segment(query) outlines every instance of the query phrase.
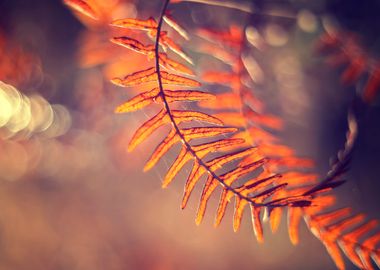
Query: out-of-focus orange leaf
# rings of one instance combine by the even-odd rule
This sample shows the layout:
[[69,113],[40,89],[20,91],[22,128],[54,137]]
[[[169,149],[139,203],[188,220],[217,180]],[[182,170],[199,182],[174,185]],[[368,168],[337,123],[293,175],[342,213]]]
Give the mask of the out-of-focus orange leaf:
[[177,23],[171,15],[167,13],[163,18],[166,23],[171,27],[179,34],[184,38],[187,40],[189,40],[189,36],[187,32]]
[[271,230],[273,233],[277,232],[278,229],[281,221],[282,211],[282,209],[280,208],[275,208],[271,211],[270,215],[270,219],[269,219]]
[[377,66],[369,75],[369,77],[365,86],[364,89],[363,97],[365,101],[369,102],[373,100],[376,96],[377,92],[379,91],[380,85],[380,66]]
[[213,83],[224,84],[231,86],[232,88],[236,88],[241,83],[240,81],[240,77],[237,75],[233,73],[225,72],[218,72],[211,71],[203,73],[202,78],[205,81],[209,83]]
[[164,66],[164,67],[172,70],[178,72],[190,75],[194,75],[194,73],[191,69],[180,63],[171,59],[164,53],[159,53],[159,55],[160,65]]
[[[193,64],[193,63],[192,59],[188,56],[178,44],[174,42],[174,40],[170,38],[167,34],[167,32],[163,31],[161,34],[159,39],[160,43],[161,46],[170,48],[170,49],[186,61],[191,64]],[[154,33],[153,36],[154,37],[155,37]]]
[[373,101],[380,86],[379,65],[378,60],[374,60],[360,44],[356,35],[348,32],[340,32],[336,31],[333,33],[326,33],[321,36],[316,46],[317,51],[327,53],[326,62],[334,67],[337,67],[346,64],[347,66],[341,76],[341,83],[348,85],[357,82],[362,75],[368,74],[367,82],[363,90],[363,99],[367,102]]
[[207,29],[204,28],[197,31],[197,34],[201,37],[214,42],[219,42],[226,45],[231,47],[236,48],[240,47],[242,42],[243,37],[242,34],[243,32],[240,26],[232,25],[231,25],[229,30],[227,31],[222,31]]
[[178,124],[182,122],[189,121],[200,121],[210,123],[217,125],[223,125],[223,122],[219,119],[213,116],[209,115],[208,114],[196,111],[188,111],[176,110],[172,110],[171,113],[173,117],[175,122]]
[[293,245],[297,245],[299,241],[299,236],[298,231],[299,233],[299,227],[298,229],[302,216],[303,216],[303,212],[301,208],[295,207],[289,207],[288,210],[288,231],[290,239]]
[[367,62],[365,58],[363,57],[359,57],[351,61],[350,65],[346,68],[341,77],[341,80],[343,84],[348,85],[353,83],[358,80],[361,75],[365,72]]
[[238,110],[241,106],[241,101],[240,97],[233,93],[226,93],[218,94],[217,99],[218,100],[208,101],[203,101],[198,103],[199,106],[204,108],[213,109],[222,109],[226,110],[233,109]]
[[255,123],[272,129],[279,130],[283,128],[283,121],[279,118],[273,115],[267,115],[259,114],[251,110],[249,110],[246,112],[250,120]]
[[93,8],[94,7],[91,7],[87,1],[79,0],[63,0],[64,4],[76,11],[86,16],[95,20],[98,20],[98,15]]
[[324,242],[324,244],[330,256],[333,260],[338,269],[341,270],[345,269],[345,265],[341,253],[337,244],[333,242]]

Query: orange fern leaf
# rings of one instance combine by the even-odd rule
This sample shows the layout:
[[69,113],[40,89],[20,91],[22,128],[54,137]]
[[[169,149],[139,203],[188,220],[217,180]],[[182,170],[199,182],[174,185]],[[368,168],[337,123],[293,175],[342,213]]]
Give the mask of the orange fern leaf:
[[152,18],[148,18],[147,20],[143,20],[128,18],[126,19],[122,19],[113,21],[111,24],[112,25],[117,27],[133,29],[149,31],[157,29],[157,22]]
[[184,39],[189,40],[189,36],[187,32],[178,24],[170,14],[168,11],[163,18],[166,23],[171,27],[180,35],[184,38]]
[[153,53],[154,53],[155,46],[153,45],[145,45],[140,42],[139,41],[128,37],[123,36],[119,37],[115,37],[110,40],[110,41],[114,43],[122,46],[142,54],[147,55]]
[[121,86],[133,86],[149,82],[153,82],[157,80],[157,76],[156,69],[152,67],[145,70],[139,71],[136,72],[126,76],[122,79],[119,78],[115,78],[110,81],[115,84]]
[[[130,86],[134,86],[146,83],[152,82],[156,82],[158,78],[156,68],[152,67],[145,70],[139,71],[126,76],[122,79],[118,78],[115,78],[111,80],[114,84],[125,87]],[[160,74],[163,84],[179,85],[193,87],[197,87],[201,85],[198,81],[181,76],[169,73],[164,71],[160,71]]]
[[[153,103],[162,103],[162,99],[159,88],[155,88],[153,89],[139,94],[128,101],[122,104],[115,109],[115,112],[120,113],[130,112],[138,110],[143,108]],[[213,99],[216,97],[209,93],[193,90],[164,90],[167,102],[186,101],[190,102],[191,101],[197,101],[202,100]]]

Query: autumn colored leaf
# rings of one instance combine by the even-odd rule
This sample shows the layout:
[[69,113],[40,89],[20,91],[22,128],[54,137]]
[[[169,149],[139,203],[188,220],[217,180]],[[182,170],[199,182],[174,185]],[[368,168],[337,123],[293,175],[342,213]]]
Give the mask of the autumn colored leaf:
[[135,111],[143,108],[151,104],[157,100],[160,92],[160,88],[155,88],[151,90],[140,94],[139,94],[128,101],[117,107],[115,110],[116,113],[123,113]]
[[288,231],[290,239],[293,245],[297,245],[299,241],[299,237],[298,233],[299,229],[298,229],[301,219],[303,215],[302,209],[297,207],[291,207],[289,208],[288,209]]
[[170,48],[170,49],[190,64],[193,64],[193,62],[191,58],[183,51],[183,49],[168,36],[167,32],[161,32],[160,39],[159,37],[160,44],[161,46]]
[[234,48],[239,48],[237,47],[241,46],[243,37],[242,36],[242,31],[240,27],[235,25],[231,25],[229,30],[227,31],[220,31],[208,29],[203,28],[198,30],[197,33],[200,37],[204,38],[210,41],[217,42],[221,42],[221,43]]
[[365,72],[367,63],[365,58],[361,57],[359,57],[350,62],[352,63],[345,69],[341,77],[341,80],[343,84],[347,85],[351,84],[359,79],[360,76]]
[[198,81],[181,76],[173,74],[168,73],[163,71],[160,72],[162,79],[162,83],[165,84],[180,85],[192,87],[197,87],[201,86],[201,82],[200,84]]
[[223,190],[220,197],[216,215],[214,225],[216,228],[220,224],[223,218],[229,201],[230,201],[234,194],[231,191],[224,189]]
[[364,88],[363,92],[363,97],[365,101],[370,102],[374,99],[376,95],[379,90],[380,86],[380,67],[376,67],[376,69],[369,74],[369,77]]
[[146,20],[142,20],[129,18],[116,20],[111,23],[111,25],[118,27],[125,28],[141,30],[149,31],[154,30],[156,29],[158,25],[157,24],[155,20],[151,17]]
[[[153,67],[145,70],[139,71],[126,76],[122,79],[118,78],[115,78],[111,80],[114,84],[124,87],[138,85],[151,82],[157,82],[158,76],[155,68]],[[161,78],[162,84],[179,85],[193,87],[197,87],[201,85],[200,83],[192,79],[162,71],[160,71]]]
[[282,178],[282,175],[280,174],[273,174],[267,177],[268,173],[264,171],[264,172],[257,177],[250,180],[246,182],[243,186],[247,194],[255,192],[259,190],[263,187],[267,186],[274,183],[277,180]]
[[163,109],[158,113],[143,124],[134,134],[130,142],[128,147],[128,151],[131,152],[136,146],[140,144],[147,138],[156,130],[163,125],[169,122],[169,118],[167,112]]
[[122,79],[118,78],[115,78],[111,80],[114,84],[125,87],[128,86],[133,86],[149,82],[157,81],[157,77],[156,68],[152,67],[145,70],[135,72],[131,74],[126,76]]
[[236,112],[223,112],[219,113],[215,113],[214,115],[219,118],[222,119],[223,119],[224,123],[232,126],[241,127],[245,127],[246,123],[246,120],[240,113]]
[[178,135],[174,129],[171,130],[171,131],[166,137],[156,148],[150,158],[147,162],[144,168],[144,172],[149,170],[167,153],[173,145],[179,141],[180,139]]
[[232,133],[237,131],[237,129],[233,127],[226,127],[222,126],[224,127],[203,127],[185,128],[180,130],[184,137],[188,140],[192,139],[205,138],[216,136],[227,133]]
[[216,44],[209,44],[201,43],[196,48],[198,52],[205,54],[210,55],[228,65],[233,65],[235,60],[235,58],[233,54],[225,50],[225,49],[215,45]]
[[148,137],[157,129],[163,125],[169,123],[173,119],[176,124],[193,121],[193,120],[206,122],[218,125],[224,124],[217,118],[204,113],[199,112],[195,111],[186,111],[174,110],[170,112],[172,119],[169,115],[165,109],[163,109],[153,117],[146,122],[136,131],[129,144],[128,151],[132,151],[134,148]]
[[375,219],[364,224],[357,228],[353,231],[343,236],[340,242],[340,245],[342,249],[348,258],[358,267],[362,269],[365,267],[358,253],[357,252],[357,244],[356,244],[359,240],[360,237],[371,231],[377,227],[378,223]]
[[230,85],[231,85],[233,89],[235,86],[240,84],[240,77],[233,73],[225,72],[216,72],[212,71],[214,72],[206,72],[202,75],[202,79],[207,82],[210,83],[214,83]]
[[233,93],[226,93],[218,94],[218,99],[216,100],[199,102],[199,106],[203,108],[214,109],[214,110],[219,109],[227,110],[232,109],[239,109],[241,106],[241,102],[240,97]]
[[181,101],[185,101],[187,102],[192,101],[213,100],[216,98],[213,94],[200,91],[192,90],[174,90],[176,91],[168,90],[164,90],[165,96],[167,102]]
[[87,1],[81,0],[63,0],[63,3],[74,10],[82,14],[95,20],[98,20],[98,15],[93,8],[89,5]]
[[245,141],[242,139],[237,138],[237,139],[232,138],[228,138],[226,139],[222,139],[215,141],[200,144],[193,146],[192,147],[193,151],[197,153],[199,157],[203,157],[207,154],[213,152],[223,150],[228,148],[228,149],[232,146],[241,146]]
[[240,199],[239,197],[235,197],[235,205],[233,219],[233,228],[234,232],[237,232],[239,230],[241,223],[244,208],[248,202],[245,200]]
[[346,217],[350,214],[351,210],[350,208],[346,207],[347,208],[343,208],[336,210],[334,210],[330,212],[318,215],[314,217],[313,218],[313,222],[315,222],[319,223],[319,226],[327,226],[327,225],[335,222],[344,217]]
[[159,53],[159,55],[160,65],[164,66],[164,67],[180,73],[183,73],[189,75],[194,75],[194,73],[191,69],[180,63],[171,59],[164,53]]
[[189,40],[189,36],[187,32],[175,21],[169,13],[166,13],[166,14],[163,18],[166,23],[171,27],[180,35],[184,38],[184,39]]
[[162,183],[162,187],[165,188],[169,185],[174,178],[179,172],[186,163],[191,159],[192,159],[192,154],[185,148],[187,147],[182,147],[181,151],[170,168],[166,174]]
[[208,176],[208,177],[204,186],[201,197],[197,212],[196,217],[195,223],[198,225],[200,224],[204,216],[206,210],[207,204],[208,201],[212,193],[218,185],[218,181],[213,178],[212,176]]
[[275,208],[271,211],[269,219],[271,231],[274,233],[277,232],[278,229],[281,221],[282,211],[282,209],[280,208]]
[[273,115],[269,115],[257,114],[259,113],[252,111],[254,110],[247,110],[246,113],[247,113],[250,120],[255,123],[261,125],[275,130],[279,130],[283,128],[283,124],[282,120],[277,117]]
[[255,235],[257,240],[259,243],[263,243],[264,241],[263,230],[263,226],[262,226],[260,214],[261,214],[261,208],[252,206],[252,204],[250,205],[251,211],[251,219],[254,232]]
[[173,110],[172,109],[171,114],[175,122],[178,124],[182,122],[199,121],[205,122],[217,125],[223,125],[223,122],[219,119],[215,117],[208,114],[196,111],[187,111],[177,110]]
[[323,242],[330,256],[333,260],[338,269],[342,270],[345,269],[345,264],[338,246],[335,242]]
[[359,44],[359,39],[354,34],[347,32],[342,32],[336,31],[334,34],[326,33],[321,36],[316,46],[317,51],[327,53],[326,62],[333,67],[338,67],[345,64],[346,66],[341,76],[341,82],[346,85],[349,85],[357,82],[362,75],[367,74],[368,76],[367,82],[363,90],[363,99],[367,102],[372,102],[376,95],[380,86],[378,73],[378,60],[373,59],[368,53],[368,50],[364,48]]
[[137,40],[124,36],[120,36],[122,37],[115,37],[110,40],[112,42],[119,45],[137,52],[142,54],[146,55],[154,53],[155,49],[155,46],[153,45],[145,45],[140,42]]
[[371,255],[373,258],[378,267],[379,265],[379,260],[376,261],[376,258],[371,251],[375,250],[376,246],[380,241],[380,233],[376,233],[365,240],[362,245],[365,248],[359,249],[357,249],[357,252],[363,265],[365,269],[373,269],[371,261]]

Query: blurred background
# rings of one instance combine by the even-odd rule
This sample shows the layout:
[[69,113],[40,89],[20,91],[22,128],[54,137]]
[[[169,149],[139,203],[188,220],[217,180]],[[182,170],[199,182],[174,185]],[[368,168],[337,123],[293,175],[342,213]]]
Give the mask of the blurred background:
[[[148,173],[141,172],[143,165],[159,139],[152,139],[131,153],[126,153],[126,146],[134,131],[148,116],[150,111],[124,115],[113,115],[114,107],[133,95],[136,91],[113,86],[109,81],[111,77],[130,73],[146,65],[146,59],[112,44],[107,40],[114,34],[107,24],[114,19],[129,17],[145,18],[158,15],[162,1],[95,0],[102,16],[98,22],[75,16],[59,0],[0,0],[0,269],[71,269],[221,269],[334,269],[334,265],[321,244],[302,223],[300,245],[293,247],[289,241],[284,219],[279,231],[273,236],[265,224],[265,244],[259,245],[255,240],[247,213],[239,233],[232,233],[232,208],[219,229],[214,229],[212,223],[219,196],[213,196],[205,221],[200,227],[194,223],[198,194],[192,198],[187,209],[183,211],[179,207],[187,168],[167,190],[161,190],[161,180],[174,155],[170,155],[155,169]],[[266,103],[269,111],[284,118],[287,126],[281,135],[284,142],[297,150],[298,155],[312,157],[316,162],[316,172],[323,176],[328,171],[328,160],[344,145],[347,109],[363,82],[346,88],[338,81],[342,70],[327,66],[322,56],[315,53],[314,44],[326,25],[337,24],[358,34],[366,51],[376,60],[380,45],[380,2],[375,0],[362,3],[352,0],[293,1],[257,1],[256,6],[259,13],[249,18],[237,11],[191,3],[181,3],[172,7],[173,15],[190,33],[194,26],[224,29],[233,23],[242,25],[248,19],[255,25],[268,45],[266,51],[252,52],[251,57],[256,58],[264,77],[256,92]],[[339,205],[349,205],[373,218],[379,218],[379,198],[380,114],[380,103],[378,98],[369,106],[361,104],[358,109],[359,135],[347,183],[337,191]],[[194,50],[196,45],[190,41],[182,45],[199,63],[199,69],[217,67],[221,63],[200,56]],[[348,261],[347,269],[356,269]]]

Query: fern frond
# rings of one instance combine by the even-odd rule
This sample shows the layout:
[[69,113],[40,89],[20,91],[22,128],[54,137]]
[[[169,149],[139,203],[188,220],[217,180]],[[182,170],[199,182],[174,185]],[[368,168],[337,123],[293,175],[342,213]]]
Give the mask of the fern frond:
[[[324,194],[345,182],[340,178],[347,169],[351,151],[356,137],[357,129],[355,120],[350,114],[348,123],[349,127],[345,148],[339,152],[336,160],[332,165],[332,169],[324,180],[317,182],[318,176],[314,174],[296,172],[291,170],[297,167],[303,169],[312,165],[309,160],[295,157],[291,148],[273,143],[278,140],[263,130],[261,126],[273,129],[280,129],[283,123],[276,118],[260,114],[245,104],[242,94],[246,90],[242,87],[240,75],[236,71],[241,71],[241,67],[233,66],[232,71],[227,73],[209,72],[202,77],[208,82],[229,85],[233,93],[223,93],[217,96],[218,102],[201,101],[201,106],[220,111],[227,111],[218,114],[226,123],[236,125],[243,128],[255,124],[255,135],[259,131],[263,136],[258,142],[253,135],[250,142],[257,145],[260,156],[273,157],[265,166],[268,175],[259,181],[248,182],[240,189],[246,196],[248,191],[265,189],[261,194],[273,195],[271,204],[276,205],[287,204],[296,197],[299,207],[289,207],[287,212],[288,226],[288,231],[291,242],[295,245],[299,242],[299,225],[303,218],[313,224],[309,227],[312,232],[320,231],[324,232],[323,237],[319,237],[326,247],[329,253],[339,269],[344,269],[343,259],[340,254],[340,249],[344,251],[347,257],[360,268],[367,269],[372,269],[370,258],[379,253],[373,243],[370,250],[360,242],[359,238],[377,226],[377,221],[371,221],[355,229],[354,225],[364,219],[364,215],[360,214],[335,227],[334,230],[326,224],[317,223],[311,213],[318,213],[324,210],[335,202],[334,197]],[[275,208],[267,207],[270,224],[273,233],[278,228],[284,208],[279,207]],[[224,190],[220,200],[215,225],[219,224],[225,212],[226,207],[232,196],[229,192]],[[257,238],[260,243],[263,239],[261,222],[257,222],[260,215],[260,208],[253,207],[252,212],[254,230],[257,234]],[[234,218],[234,231],[240,227],[240,213],[244,207],[244,203],[236,202]],[[243,166],[257,158],[257,152],[255,156],[248,156],[239,163]],[[302,198],[307,202],[311,200],[313,207],[302,207]],[[332,238],[333,232],[345,232],[340,237]],[[287,168],[282,173],[273,175],[280,167]],[[243,108],[240,113],[227,112],[239,108]],[[220,39],[229,39],[224,32]],[[217,39],[217,33],[213,32],[213,40]],[[345,231],[351,228],[350,233]],[[248,133],[246,137],[252,135]]]
[[[270,157],[263,167],[265,171],[258,177],[237,188],[246,196],[254,191],[258,197],[271,197],[270,206],[265,209],[269,218],[272,231],[276,231],[280,223],[283,207],[293,202],[301,207],[292,207],[288,208],[289,228],[292,243],[298,243],[298,225],[303,215],[302,205],[307,206],[313,192],[306,194],[304,193],[316,185],[317,175],[292,171],[296,168],[305,169],[313,166],[313,162],[307,159],[295,157],[292,149],[284,145],[278,144],[278,139],[265,129],[282,129],[283,124],[281,120],[275,116],[263,114],[263,105],[242,82],[245,71],[241,56],[243,48],[243,30],[237,31],[236,27],[231,27],[228,32],[222,32],[206,30],[197,33],[210,42],[223,44],[224,51],[236,52],[234,58],[230,61],[222,61],[232,69],[227,72],[204,72],[202,79],[209,83],[228,86],[232,91],[218,94],[216,101],[200,101],[199,106],[218,111],[215,115],[228,124],[240,127],[243,131],[234,136],[239,137],[244,137],[249,145],[256,145],[258,150],[254,153],[245,157],[239,164],[244,166],[261,158]],[[263,242],[263,230],[259,219],[262,208],[258,207],[251,207],[252,221],[256,237],[259,242]],[[215,223],[216,227],[221,221],[232,195],[228,191],[224,190],[220,200]],[[242,210],[246,203],[237,200],[235,207],[234,222],[234,230],[239,229]],[[303,184],[308,187],[299,188]],[[282,174],[275,173],[281,170]],[[232,52],[228,58],[231,60]],[[206,49],[206,53],[212,53]],[[315,193],[321,191],[315,189]]]
[[[120,105],[114,111],[118,113],[135,112],[155,103],[164,107],[136,130],[128,146],[128,151],[132,151],[164,126],[171,128],[162,141],[158,144],[145,165],[144,171],[151,170],[177,143],[182,147],[164,177],[162,186],[167,187],[183,169],[186,164],[190,165],[190,173],[186,180],[181,208],[185,208],[195,187],[206,174],[207,178],[203,187],[195,223],[200,224],[206,212],[209,199],[216,193],[217,187],[222,187],[215,219],[215,227],[221,223],[229,203],[233,204],[233,230],[238,231],[241,225],[244,209],[249,204],[253,229],[259,242],[263,242],[262,211],[269,220],[272,231],[276,231],[285,207],[288,215],[288,230],[291,242],[296,245],[299,240],[298,227],[303,217],[307,220],[310,228],[323,242],[339,268],[344,268],[341,250],[360,268],[372,269],[371,257],[376,264],[379,260],[379,250],[375,248],[380,239],[379,233],[362,239],[378,225],[376,221],[366,222],[357,227],[364,219],[363,215],[350,216],[347,208],[328,213],[322,212],[335,201],[335,197],[325,193],[345,182],[340,177],[346,172],[354,135],[350,134],[344,151],[340,154],[331,171],[325,179],[318,183],[316,174],[296,172],[313,166],[310,160],[296,157],[292,149],[280,143],[270,130],[281,130],[283,123],[281,119],[265,113],[262,104],[242,82],[247,66],[241,58],[245,39],[242,27],[232,26],[226,31],[199,30],[197,34],[211,43],[202,45],[198,48],[228,64],[231,71],[223,72],[212,71],[203,75],[203,81],[231,87],[232,92],[215,95],[194,89],[202,85],[193,77],[195,72],[181,60],[193,65],[192,60],[179,43],[164,30],[164,23],[173,29],[174,34],[188,40],[190,35],[170,14],[168,7],[170,1],[166,0],[158,20],[151,18],[144,20],[130,18],[113,21],[111,26],[128,29],[125,33],[142,30],[155,44],[147,44],[135,35],[112,37],[111,42],[127,49],[147,56],[148,61],[154,60],[155,64],[120,77],[115,77],[111,82],[122,87],[140,86],[147,83],[151,90],[146,90]],[[379,68],[368,59],[364,53],[357,54],[354,60],[347,58],[349,48],[332,55],[330,62],[348,65],[342,76],[343,83],[354,83],[364,74],[369,74],[363,97],[368,101],[372,100],[380,84]],[[83,0],[65,0],[64,2],[73,9],[93,19],[98,19],[97,9]],[[200,107],[218,111],[214,114],[207,114],[194,109],[173,109],[171,103],[194,102]],[[250,6],[227,2],[190,0],[196,2],[229,7],[251,13],[255,10]],[[175,86],[192,89],[173,90]],[[330,40],[326,44],[335,46]],[[172,3],[185,1],[173,0]],[[229,49],[221,48],[221,44]]]
[[[225,206],[230,199],[235,198],[233,225],[235,232],[240,227],[243,211],[246,205],[250,205],[253,226],[259,240],[263,240],[263,234],[260,216],[261,211],[266,207],[274,208],[288,206],[298,207],[297,203],[304,205],[308,204],[310,197],[279,197],[273,204],[271,198],[285,188],[287,183],[274,183],[277,178],[269,174],[251,178],[248,185],[236,184],[243,178],[264,169],[264,164],[269,163],[270,160],[257,154],[258,148],[247,145],[244,139],[231,134],[240,133],[239,126],[215,115],[211,115],[194,110],[175,110],[170,107],[171,102],[186,102],[209,101],[216,98],[212,94],[197,90],[171,90],[173,86],[179,85],[185,87],[199,87],[200,83],[196,80],[185,76],[194,74],[192,70],[184,65],[169,58],[168,54],[159,51],[169,49],[175,54],[191,64],[193,62],[182,49],[162,29],[164,21],[185,39],[189,35],[169,14],[167,10],[170,1],[166,1],[157,23],[152,17],[146,20],[130,19],[115,20],[112,25],[123,28],[146,31],[147,35],[155,39],[155,44],[144,44],[137,39],[127,36],[117,37],[110,40],[114,43],[147,56],[148,60],[154,58],[155,66],[140,70],[120,78],[114,78],[112,82],[123,87],[138,86],[144,84],[157,84],[157,86],[134,97],[116,108],[116,112],[120,113],[136,111],[154,103],[162,104],[162,109],[138,128],[131,140],[127,151],[131,151],[148,138],[162,126],[171,125],[170,131],[153,152],[145,166],[144,171],[151,170],[176,143],[181,144],[181,149],[166,173],[161,186],[166,188],[187,163],[191,163],[191,170],[186,181],[181,207],[185,209],[193,189],[203,176],[207,173],[207,180],[203,187],[196,218],[197,225],[201,222],[206,210],[208,201],[218,186],[222,187],[220,205],[217,211],[216,224],[220,223],[224,215]],[[235,165],[228,172],[218,173],[226,164],[238,160],[242,161],[246,156],[252,156],[249,161]],[[263,117],[260,121],[274,127],[273,119]],[[194,143],[194,139],[207,139],[208,142]],[[186,128],[181,125],[186,122],[191,126]],[[171,69],[174,74],[160,69]],[[209,153],[215,153],[212,158]],[[185,75],[177,75],[178,72]]]
[[380,64],[378,60],[373,59],[359,43],[358,38],[351,33],[342,33],[337,31],[330,32],[332,33],[327,32],[321,35],[316,47],[319,52],[324,52],[328,55],[326,61],[329,64],[333,66],[340,66],[344,64],[345,68],[341,76],[341,82],[346,85],[350,85],[357,82],[362,77],[366,75],[367,76],[365,85],[362,94],[363,98],[366,102],[370,102],[374,100],[380,88]]
[[[380,250],[376,249],[376,245],[380,240],[379,233],[373,234],[378,223],[378,221],[374,220],[364,222],[365,216],[362,214],[350,215],[351,208],[344,208],[321,214],[311,215],[305,219],[310,229],[316,237],[320,239],[325,246],[339,270],[345,268],[343,258],[340,250],[342,250],[351,261],[353,264],[362,269],[373,269],[370,258],[373,256],[373,260],[379,267],[377,259]],[[370,234],[372,234],[371,236],[364,237]]]
[[347,170],[355,140],[357,135],[357,126],[356,121],[353,115],[349,112],[348,121],[348,131],[345,145],[331,165],[331,169],[325,178],[316,185],[306,191],[304,195],[314,194],[316,197],[312,200],[315,207],[303,208],[288,208],[288,229],[290,238],[293,244],[298,244],[298,226],[303,216],[311,232],[323,243],[338,269],[345,269],[344,262],[341,251],[343,251],[347,258],[358,267],[362,269],[373,269],[371,262],[371,255],[374,262],[379,266],[376,255],[380,252],[376,245],[380,240],[378,236],[378,222],[374,220],[370,221],[365,221],[365,215],[361,214],[351,215],[351,208],[345,208],[326,211],[333,203],[335,197],[327,197],[323,195],[324,192],[337,186],[344,182],[341,178]]

